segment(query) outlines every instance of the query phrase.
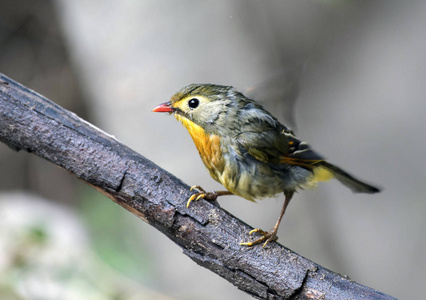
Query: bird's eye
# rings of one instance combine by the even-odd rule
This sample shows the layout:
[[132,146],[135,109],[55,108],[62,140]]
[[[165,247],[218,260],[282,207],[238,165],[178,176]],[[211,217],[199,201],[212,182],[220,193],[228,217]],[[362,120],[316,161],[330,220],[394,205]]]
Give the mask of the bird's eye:
[[200,101],[196,98],[193,98],[188,101],[188,106],[193,109],[195,109],[197,106],[198,108],[199,102]]

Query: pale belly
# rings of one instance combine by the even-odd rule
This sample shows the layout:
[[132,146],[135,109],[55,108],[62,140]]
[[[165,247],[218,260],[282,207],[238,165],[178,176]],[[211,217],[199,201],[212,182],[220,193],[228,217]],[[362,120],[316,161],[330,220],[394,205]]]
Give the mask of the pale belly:
[[270,197],[282,192],[286,188],[281,177],[281,172],[272,169],[267,163],[261,162],[251,157],[243,157],[241,153],[235,153],[231,152],[234,148],[222,148],[223,166],[219,169],[210,169],[210,172],[213,178],[219,182],[228,190],[234,194],[245,198],[252,201],[266,197]]
[[225,188],[234,194],[238,195],[252,201],[267,197],[271,197],[283,191],[282,184],[282,180],[269,168],[255,164],[248,166],[243,163],[237,163],[233,162],[228,164],[225,163],[225,167],[222,173],[217,176],[220,183],[225,186]]

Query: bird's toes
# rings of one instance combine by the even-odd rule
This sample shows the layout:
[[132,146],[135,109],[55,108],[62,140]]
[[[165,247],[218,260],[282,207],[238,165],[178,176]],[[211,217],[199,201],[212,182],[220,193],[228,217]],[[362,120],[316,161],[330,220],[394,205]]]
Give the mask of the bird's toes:
[[261,229],[254,229],[250,231],[249,234],[250,235],[254,233],[258,233],[262,235],[259,239],[249,242],[241,242],[240,245],[249,246],[253,246],[257,244],[262,243],[264,242],[263,247],[265,247],[268,243],[272,241],[276,241],[278,238],[274,229],[269,232],[267,232]]

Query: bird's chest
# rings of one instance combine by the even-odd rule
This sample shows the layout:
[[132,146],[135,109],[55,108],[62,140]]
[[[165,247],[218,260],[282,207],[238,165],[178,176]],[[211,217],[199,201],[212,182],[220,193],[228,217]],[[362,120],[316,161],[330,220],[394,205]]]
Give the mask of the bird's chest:
[[224,169],[224,159],[222,153],[220,142],[220,136],[213,134],[207,134],[203,128],[193,123],[186,122],[182,124],[184,124],[193,140],[196,147],[204,164],[209,171],[211,176],[216,180],[220,182],[219,177],[222,173]]

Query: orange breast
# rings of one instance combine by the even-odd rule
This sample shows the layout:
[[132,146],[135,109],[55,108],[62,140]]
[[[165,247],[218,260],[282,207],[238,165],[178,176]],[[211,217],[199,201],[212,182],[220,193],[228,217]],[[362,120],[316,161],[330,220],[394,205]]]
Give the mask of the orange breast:
[[209,171],[211,176],[218,181],[218,175],[222,173],[224,168],[224,160],[222,156],[222,152],[220,146],[220,139],[218,135],[210,134],[206,133],[203,128],[189,120],[180,116],[176,115],[176,118],[185,126],[192,138],[197,149],[204,164]]

